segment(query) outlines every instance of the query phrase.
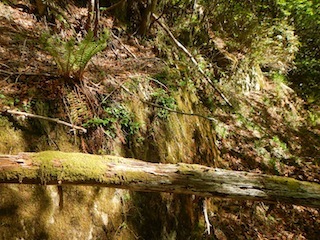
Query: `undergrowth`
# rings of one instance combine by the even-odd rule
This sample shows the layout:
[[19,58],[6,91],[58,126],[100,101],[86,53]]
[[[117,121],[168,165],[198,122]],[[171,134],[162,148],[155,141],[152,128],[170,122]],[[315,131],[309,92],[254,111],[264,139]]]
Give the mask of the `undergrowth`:
[[[121,53],[111,63],[99,57],[101,72],[90,71],[91,80],[96,82],[90,86],[84,84],[82,91],[69,93],[64,104],[70,108],[69,118],[71,123],[83,126],[88,129],[87,143],[81,142],[83,150],[94,153],[119,153],[115,146],[131,145],[130,156],[140,159],[168,163],[196,163],[236,170],[253,171],[282,175],[291,173],[295,178],[300,170],[305,180],[307,173],[303,159],[298,163],[299,156],[310,157],[317,149],[316,134],[312,135],[304,122],[306,118],[311,124],[311,128],[315,131],[319,123],[319,114],[314,110],[306,111],[306,117],[302,118],[301,104],[294,101],[294,96],[287,86],[285,75],[292,65],[298,42],[292,27],[288,27],[288,22],[281,22],[277,19],[269,23],[269,11],[260,12],[256,5],[247,2],[219,1],[198,1],[198,10],[194,10],[188,1],[175,1],[175,11],[165,12],[163,17],[170,26],[170,20],[174,19],[170,28],[175,36],[189,49],[212,80],[232,100],[234,108],[223,107],[223,101],[192,67],[188,58],[172,44],[165,33],[157,30],[154,49],[159,53],[158,57],[166,60],[166,67],[159,73],[150,73],[155,80],[149,81],[138,81],[130,90],[132,94],[124,93],[118,85],[124,88],[129,74],[144,75],[130,65],[140,60],[144,53],[142,48],[138,50],[121,36],[123,43],[136,51],[138,59],[121,59]],[[61,75],[70,83],[82,81],[87,65],[94,55],[103,50],[106,46],[109,35],[107,31],[96,41],[91,32],[81,40],[73,38],[66,39],[56,35],[43,34],[41,38],[42,46],[53,58]],[[164,207],[149,200],[143,207],[148,211],[144,217],[149,215],[149,207]],[[49,115],[44,106],[38,106],[37,114]],[[103,71],[103,82],[100,86],[94,78]],[[1,91],[0,98],[3,103],[12,99]],[[223,213],[217,211],[209,221],[224,225],[213,217]],[[117,84],[108,82],[108,74],[115,79]],[[52,133],[48,130],[44,132],[51,141]],[[145,225],[138,223],[144,230],[148,228],[149,221]],[[237,233],[244,233],[242,222]],[[146,105],[141,99],[159,106]],[[312,149],[309,155],[301,148]],[[305,145],[308,141],[314,143],[312,147]],[[239,207],[238,203],[232,202],[232,207]],[[231,213],[237,214],[242,215],[243,210]],[[236,223],[229,221],[230,225],[238,227]],[[199,233],[203,232],[204,226],[200,226]],[[5,105],[15,106],[15,102],[9,103]],[[169,209],[175,216],[177,211]],[[191,116],[180,113],[190,113],[195,115]],[[12,151],[5,146],[5,152]],[[124,222],[119,228],[128,225]],[[174,113],[168,109],[180,111]],[[27,104],[25,111],[31,107]],[[120,69],[126,64],[126,68]],[[176,200],[175,196],[169,196]]]
[[[104,129],[104,133],[111,138],[115,138],[116,136],[123,140],[123,142],[130,139],[131,137],[139,131],[140,124],[134,120],[133,114],[126,109],[123,105],[118,105],[116,106],[108,107],[104,108],[104,116],[99,117],[95,117],[89,120],[83,124],[83,127],[88,128],[94,128],[101,127]],[[124,140],[123,137],[124,134]]]
[[[176,108],[176,102],[174,98],[175,97],[170,96],[164,89],[159,89],[154,92],[151,95],[152,102],[159,105],[160,107],[156,110],[157,114],[158,117],[161,118],[166,119],[170,113],[168,109],[164,109],[167,108],[175,110]],[[160,108],[163,107],[165,108]]]
[[52,35],[48,33],[45,33],[42,35],[40,40],[44,49],[52,56],[54,60],[57,65],[59,72],[67,81],[72,82],[78,82],[82,80],[85,69],[87,65],[94,55],[105,49],[107,45],[109,37],[109,31],[105,29],[97,41],[94,37],[93,32],[88,32],[86,36],[80,41],[73,37],[69,39],[64,39],[57,35]]

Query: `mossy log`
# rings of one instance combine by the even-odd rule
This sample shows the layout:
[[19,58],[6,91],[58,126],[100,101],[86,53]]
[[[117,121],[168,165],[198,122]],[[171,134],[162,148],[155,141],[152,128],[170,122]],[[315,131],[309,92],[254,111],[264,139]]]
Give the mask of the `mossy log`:
[[155,192],[167,192],[185,194],[192,194],[207,197],[221,197],[279,203],[293,204],[320,208],[320,184],[296,180],[292,178],[244,172],[218,169],[195,164],[159,164],[146,162],[138,160],[112,156],[93,155],[78,153],[67,153],[55,151],[47,151],[36,153],[22,153],[18,155],[0,155],[0,183],[40,184],[45,185],[62,185],[69,184],[123,188],[136,191]]

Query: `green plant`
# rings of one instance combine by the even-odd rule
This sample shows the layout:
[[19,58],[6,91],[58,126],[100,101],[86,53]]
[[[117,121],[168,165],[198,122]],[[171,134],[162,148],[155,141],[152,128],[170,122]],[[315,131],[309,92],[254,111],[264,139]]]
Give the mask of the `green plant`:
[[140,128],[140,124],[139,123],[134,121],[132,113],[128,112],[126,108],[124,106],[120,105],[116,107],[109,107],[105,109],[105,112],[119,123],[121,127],[121,129],[125,134],[127,136],[131,136],[135,134],[139,129]]
[[282,149],[285,150],[287,150],[287,144],[283,142],[278,138],[280,137],[274,136],[272,139],[273,142]]
[[287,80],[285,75],[279,72],[274,72],[271,77],[274,82],[278,84],[284,83],[282,84],[287,84]]
[[171,96],[163,89],[158,89],[158,90],[151,94],[152,100],[154,103],[164,108],[158,108],[157,111],[157,116],[160,118],[167,118],[169,114],[169,110],[165,109],[165,108],[174,109],[176,108],[176,100]]
[[118,134],[117,129],[118,129],[117,124],[121,129],[126,138],[130,137],[139,131],[140,125],[139,123],[134,121],[132,113],[128,112],[126,108],[124,106],[120,105],[118,106],[108,107],[104,109],[105,114],[106,115],[102,118],[97,117],[89,120],[85,123],[83,125],[84,127],[89,128],[103,127],[105,133],[111,137],[115,137]]
[[320,124],[320,113],[315,112],[311,111],[308,111],[308,116],[309,122],[310,122],[312,126],[316,126],[316,125]]
[[287,85],[288,85],[287,79],[285,75],[280,72],[282,71],[271,72],[271,78],[275,84],[275,89],[277,93],[277,97],[280,99],[281,99],[285,96],[288,91],[287,89],[288,89]]
[[0,104],[2,104],[6,106],[13,106],[19,103],[20,100],[19,99],[14,97],[15,96],[8,96],[4,94],[0,93]]
[[100,126],[103,127],[104,131],[105,134],[112,138],[115,137],[115,129],[113,125],[116,120],[113,118],[103,118],[103,119],[95,117],[89,120],[85,123],[84,122],[83,127],[88,128],[96,128]]
[[230,133],[226,125],[222,123],[219,122],[219,123],[215,125],[215,131],[219,139],[224,139],[228,137]]
[[82,80],[85,69],[88,63],[92,58],[96,54],[106,48],[109,35],[109,33],[106,29],[97,41],[94,39],[93,32],[88,33],[83,40],[79,41],[73,38],[66,40],[56,35],[52,36],[47,33],[42,35],[41,42],[45,50],[48,51],[53,58],[57,65],[58,69],[60,73],[65,79],[69,80],[76,82]]
[[110,119],[108,118],[106,119],[96,118],[96,117],[89,120],[84,124],[82,125],[85,127],[95,127],[100,126],[107,127],[111,125],[114,121],[114,119]]
[[274,158],[271,158],[269,161],[269,166],[274,170],[277,175],[279,175],[280,171],[279,170],[278,164],[279,164],[278,160]]
[[282,141],[281,140],[278,136],[274,136],[271,140],[270,138],[270,145],[272,146],[271,151],[271,153],[275,158],[280,159],[288,159],[291,155],[288,147],[286,143]]
[[32,107],[33,101],[27,101],[22,103],[22,107],[25,112],[29,112],[30,111]]
[[309,101],[319,104],[320,88],[318,77],[320,73],[320,53],[319,55],[320,37],[319,27],[320,21],[320,5],[319,1],[303,0],[276,0],[284,16],[294,22],[295,31],[299,38],[300,44],[299,51],[297,54],[295,59],[296,67],[293,71],[291,71],[289,76],[292,83],[291,87],[295,89],[297,93],[310,103]]

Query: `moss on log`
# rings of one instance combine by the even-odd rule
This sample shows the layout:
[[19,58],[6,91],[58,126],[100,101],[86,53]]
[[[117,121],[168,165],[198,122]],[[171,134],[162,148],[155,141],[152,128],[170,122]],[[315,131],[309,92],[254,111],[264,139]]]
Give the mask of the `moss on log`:
[[244,172],[218,169],[195,164],[162,164],[150,163],[138,160],[112,156],[93,155],[78,153],[67,153],[55,151],[47,151],[36,153],[22,153],[18,155],[0,155],[0,183],[40,184],[47,185],[62,185],[66,184],[100,186],[122,188],[138,191],[153,192],[166,192],[197,195],[207,197],[213,196],[240,199],[270,202],[277,202],[314,207],[320,207],[320,184],[296,180],[292,178]]

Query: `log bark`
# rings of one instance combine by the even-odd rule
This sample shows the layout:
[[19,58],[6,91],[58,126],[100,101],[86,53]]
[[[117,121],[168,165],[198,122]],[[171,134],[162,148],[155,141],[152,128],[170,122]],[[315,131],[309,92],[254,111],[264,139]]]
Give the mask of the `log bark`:
[[18,155],[0,155],[0,183],[40,184],[45,185],[63,185],[67,184],[111,187],[128,189],[136,191],[155,192],[165,192],[197,195],[207,197],[219,197],[291,204],[320,208],[320,184],[296,180],[292,178],[212,168],[195,164],[164,164],[150,163],[138,160],[112,156],[106,156],[77,153],[67,153],[55,151],[47,151],[36,153],[22,153]]

